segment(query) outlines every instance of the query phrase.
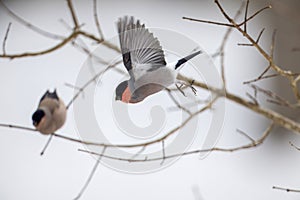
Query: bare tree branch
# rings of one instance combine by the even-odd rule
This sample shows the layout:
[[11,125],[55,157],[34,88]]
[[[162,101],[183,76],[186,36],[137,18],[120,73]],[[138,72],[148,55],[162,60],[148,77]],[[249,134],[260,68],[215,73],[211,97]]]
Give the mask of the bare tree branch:
[[101,28],[100,27],[100,23],[98,18],[97,7],[97,0],[93,0],[93,5],[94,19],[99,35],[101,39],[104,39],[104,36]]
[[64,46],[69,42],[78,36],[79,32],[74,32],[66,38],[56,45],[45,50],[34,52],[28,52],[17,54],[4,54],[0,55],[0,58],[9,58],[11,59],[25,57],[29,57],[38,56],[50,53]]
[[166,157],[165,150],[165,144],[163,139],[162,142],[162,157],[160,165],[163,165],[164,162]]
[[273,6],[269,5],[267,6],[263,8],[262,8],[256,12],[246,20],[243,22],[237,25],[240,26],[241,26],[249,21],[259,14],[263,12],[264,10],[272,8],[272,7]]
[[[229,27],[226,32],[223,38],[223,40],[221,44],[219,52],[220,58],[221,74],[222,79],[223,83],[223,88],[226,92],[226,87],[225,70],[225,46],[232,31],[232,27]],[[238,18],[241,13],[242,8],[243,10],[244,4],[243,2],[240,7],[236,13],[234,17],[235,21]]]
[[288,192],[294,192],[299,193],[300,191],[300,190],[294,189],[285,188],[283,187],[273,186],[272,189],[281,190]]
[[[203,112],[211,108],[211,107],[218,97],[216,97],[210,102],[206,105],[197,111],[193,113],[178,126],[172,129],[161,137],[154,140],[148,141],[143,143],[129,144],[116,144],[104,143],[100,143],[89,141],[84,141],[55,133],[52,133],[52,135],[58,138],[64,139],[69,141],[87,145],[104,147],[109,148],[117,148],[115,147],[122,148],[133,148],[146,146],[157,143],[161,142],[177,132],[179,130],[188,124],[194,117]],[[18,129],[30,131],[36,131],[35,129],[17,125],[0,124],[0,127],[2,127]]]
[[53,134],[51,134],[48,139],[45,145],[40,154],[42,156],[43,156],[51,141],[53,137]]
[[247,84],[251,83],[256,82],[264,78],[264,76],[268,71],[271,67],[271,65],[269,65],[258,77],[252,80],[247,81],[243,82],[243,84]]
[[[290,119],[286,117],[281,114],[274,111],[266,108],[262,108],[262,107],[244,99],[240,97],[229,92],[224,93],[224,91],[220,90],[220,89],[209,86],[204,83],[198,82],[199,81],[194,81],[193,85],[212,92],[227,99],[247,108],[273,121],[278,125],[283,127],[295,133],[300,134],[300,124],[297,122]],[[179,73],[178,78],[179,79],[186,81],[191,81],[191,79],[180,74]]]
[[[276,32],[274,31],[272,39],[271,51],[269,55],[250,35],[240,27],[241,25],[242,24],[247,22],[245,20],[244,22],[239,24],[227,14],[218,0],[215,0],[215,2],[220,11],[223,15],[229,22],[230,24],[219,23],[215,22],[209,24],[214,24],[224,26],[228,26],[232,27],[232,26],[238,31],[249,41],[252,46],[256,48],[263,57],[270,63],[268,68],[265,70],[263,74],[267,71],[271,68],[283,77],[285,77],[289,82],[291,86],[292,90],[295,95],[299,104],[300,101],[300,93],[298,88],[297,85],[298,80],[296,81],[293,73],[289,70],[284,70],[273,62],[273,55],[275,39],[275,34]],[[267,6],[257,11],[255,14],[248,18],[249,20],[251,19],[264,10],[268,8],[271,8],[271,6]],[[203,20],[197,20],[189,18],[183,18],[190,20],[204,23],[208,23],[207,21]]]
[[244,19],[245,23],[244,24],[244,31],[247,32],[247,17],[249,4],[249,0],[247,0],[246,5]]
[[12,23],[10,22],[7,28],[5,36],[3,40],[2,47],[3,53],[5,56],[6,52],[6,43],[8,36],[10,28]]
[[107,67],[106,69],[102,70],[96,74],[89,80],[80,88],[77,89],[78,91],[73,97],[67,105],[66,108],[69,109],[69,108],[73,103],[85,89],[87,87],[97,79],[97,78],[108,70],[114,67],[123,61],[117,61],[117,62]]
[[166,89],[166,90],[168,94],[171,99],[175,104],[177,107],[178,108],[182,110],[187,113],[187,114],[192,115],[191,111],[190,111],[178,102],[175,98],[172,93],[172,90],[171,90],[167,88]]
[[72,18],[73,20],[74,26],[74,30],[78,29],[79,27],[79,23],[76,15],[75,12],[72,0],[67,0],[67,5],[68,3],[69,10],[71,13]]
[[28,22],[22,18],[17,15],[4,4],[2,0],[0,0],[0,5],[2,5],[4,9],[8,14],[19,22],[23,25],[27,27],[33,31],[39,34],[52,39],[61,40],[65,37],[57,34],[51,33],[40,28]]
[[300,151],[300,148],[295,145],[290,141],[289,144],[297,150]]
[[198,19],[187,17],[182,17],[182,19],[187,20],[199,22],[211,24],[217,25],[230,27],[234,27],[233,25],[225,23],[211,21],[209,20],[204,20]]
[[102,157],[102,155],[104,155],[106,148],[107,147],[103,147],[101,154],[96,161],[96,162],[87,180],[77,196],[73,199],[76,200],[80,199],[80,198],[83,194],[86,189],[91,181],[97,169]]
[[68,36],[66,37],[50,33],[39,28],[27,22],[7,8],[3,2],[1,0],[0,2],[3,6],[8,12],[11,15],[18,20],[18,21],[34,31],[46,37],[49,37],[54,39],[58,39],[62,40],[57,44],[47,49],[34,52],[28,52],[17,54],[8,54],[5,52],[2,53],[4,54],[0,54],[0,58],[8,58],[12,59],[17,58],[28,57],[39,56],[47,54],[57,50],[61,48],[70,42],[74,41],[78,36],[83,36],[92,40],[98,43],[101,43],[111,49],[117,52],[121,52],[120,51],[119,47],[116,46],[107,41],[103,41],[105,40],[103,38],[99,38],[90,33],[83,31],[80,30],[80,25],[79,27],[78,21],[73,5],[72,0],[68,0],[68,5],[70,12],[71,13],[74,25],[72,33]]
[[249,86],[251,87],[256,91],[261,93],[271,98],[272,102],[277,102],[279,106],[280,105],[285,106],[292,108],[296,108],[300,106],[298,104],[294,105],[290,103],[286,100],[275,93],[269,90],[264,89],[256,85],[252,84]]
[[205,152],[211,152],[215,151],[222,152],[233,152],[247,149],[256,147],[262,144],[267,137],[271,132],[274,126],[273,122],[265,131],[262,136],[258,139],[254,141],[252,141],[248,144],[236,147],[230,148],[223,148],[215,147],[208,149],[201,149],[175,154],[167,155],[160,157],[142,159],[138,159],[124,158],[105,155],[90,151],[81,149],[79,149],[79,151],[90,154],[100,156],[100,154],[104,158],[106,158],[114,160],[130,162],[143,162],[160,161],[164,159],[164,160],[176,157],[186,156],[188,155],[197,154]]
[[[264,27],[260,32],[256,40],[257,45],[258,44],[261,37],[265,29]],[[253,44],[252,44],[238,43],[239,46],[253,46]]]

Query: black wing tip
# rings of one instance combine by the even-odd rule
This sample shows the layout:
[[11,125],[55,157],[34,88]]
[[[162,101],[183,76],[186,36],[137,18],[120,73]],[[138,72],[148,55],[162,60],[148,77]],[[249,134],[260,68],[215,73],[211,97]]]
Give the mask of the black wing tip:
[[[138,19],[137,19],[132,15],[124,15],[123,17],[119,17],[117,23],[119,28],[121,23],[124,24],[127,30],[134,28],[141,28],[145,27],[145,25],[141,23],[142,22]],[[131,24],[131,28],[129,28],[130,26]],[[127,29],[128,28],[130,29]]]
[[189,60],[198,55],[202,53],[204,53],[200,50],[197,51],[181,59],[179,59],[175,66],[175,70],[176,69]]
[[46,98],[49,98],[59,100],[59,98],[57,94],[56,87],[53,92],[49,92],[49,91],[48,89],[42,97],[40,101],[40,102]]

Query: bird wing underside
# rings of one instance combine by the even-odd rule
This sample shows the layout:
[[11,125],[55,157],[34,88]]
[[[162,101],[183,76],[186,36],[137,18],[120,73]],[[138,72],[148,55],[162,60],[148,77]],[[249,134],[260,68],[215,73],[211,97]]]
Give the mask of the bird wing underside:
[[126,68],[129,71],[136,67],[143,66],[143,64],[150,64],[154,67],[146,70],[150,71],[166,65],[166,62],[164,57],[164,53],[158,39],[153,36],[153,33],[150,33],[148,29],[146,29],[144,24],[141,24],[139,20],[136,21],[133,16],[130,17],[126,16],[119,19],[117,24],[121,49],[123,57],[123,61]]

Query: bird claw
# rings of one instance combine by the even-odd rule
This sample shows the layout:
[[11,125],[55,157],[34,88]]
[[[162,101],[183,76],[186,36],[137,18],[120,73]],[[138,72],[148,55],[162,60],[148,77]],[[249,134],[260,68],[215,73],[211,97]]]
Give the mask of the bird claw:
[[195,87],[194,88],[193,84],[195,80],[192,80],[192,81],[189,86],[194,94],[195,95],[197,95],[197,91]]

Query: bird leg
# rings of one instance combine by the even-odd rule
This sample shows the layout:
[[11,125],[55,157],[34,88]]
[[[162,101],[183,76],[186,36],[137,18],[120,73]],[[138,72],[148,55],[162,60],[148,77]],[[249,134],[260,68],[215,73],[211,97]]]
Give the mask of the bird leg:
[[195,95],[197,95],[197,91],[195,87],[193,85],[195,80],[192,80],[189,86],[194,94]]
[[183,87],[183,83],[180,83],[180,86],[178,86],[178,83],[175,83],[175,84],[177,88],[183,95],[183,96],[187,97],[186,96],[182,88]]
[[193,87],[194,80],[192,80],[191,83],[187,83],[183,81],[177,81],[175,84],[178,90],[185,96],[186,96],[183,90],[186,86],[187,87],[191,88],[191,89],[195,96],[197,93],[197,91],[195,87]]

